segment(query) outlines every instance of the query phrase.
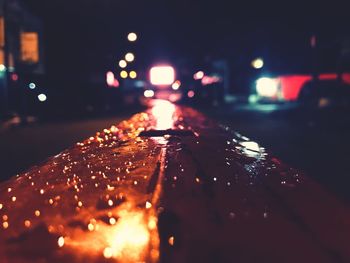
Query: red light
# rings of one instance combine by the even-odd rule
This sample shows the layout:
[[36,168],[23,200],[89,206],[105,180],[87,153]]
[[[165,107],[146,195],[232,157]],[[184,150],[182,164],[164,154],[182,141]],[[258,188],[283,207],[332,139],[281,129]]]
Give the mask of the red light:
[[[282,76],[278,78],[280,81],[282,90],[283,98],[286,100],[296,100],[298,97],[301,90],[305,83],[312,80],[312,76],[310,75],[294,75],[290,76]],[[338,75],[335,73],[323,73],[318,76],[319,81],[320,80],[333,80],[337,79]],[[343,73],[342,75],[342,79],[345,83],[350,84],[350,73]]]
[[313,78],[309,75],[294,75],[290,76],[285,76],[279,77],[280,82],[283,96],[285,100],[296,100],[298,97],[300,91],[303,86],[306,82],[311,80]]
[[320,74],[318,78],[320,79],[318,80],[333,80],[337,79],[337,74],[333,73],[327,73],[329,74],[325,73],[327,74]]
[[216,76],[204,76],[201,81],[202,85],[204,86],[220,82],[221,80],[221,78]]
[[350,85],[350,73],[343,73],[342,75],[342,79],[345,83]]
[[11,79],[16,82],[16,80],[17,82],[19,78],[18,74],[15,73],[11,75]]
[[192,90],[188,91],[187,95],[189,98],[193,98],[195,94],[196,93]]

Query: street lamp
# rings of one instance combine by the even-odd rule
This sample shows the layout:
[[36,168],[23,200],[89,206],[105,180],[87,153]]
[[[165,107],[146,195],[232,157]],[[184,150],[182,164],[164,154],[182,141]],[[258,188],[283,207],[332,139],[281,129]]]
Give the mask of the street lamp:
[[119,67],[121,68],[125,68],[127,66],[127,62],[124,60],[120,60],[119,63]]
[[39,101],[41,102],[45,102],[47,100],[47,96],[44,94],[40,94],[37,96]]
[[133,42],[137,40],[137,34],[133,32],[129,33],[127,37],[130,42]]
[[128,73],[124,70],[120,72],[120,77],[124,79],[126,79],[128,77]]
[[138,76],[137,75],[136,71],[131,71],[130,70],[129,75],[131,79],[134,79]]
[[253,68],[257,69],[261,69],[264,65],[264,62],[262,58],[257,58],[253,60],[251,64]]
[[165,86],[173,84],[175,79],[175,71],[173,67],[168,65],[161,65],[159,66],[155,66],[151,68],[150,73],[150,80],[153,85],[161,86]]
[[36,88],[36,84],[32,82],[28,84],[28,87],[33,90],[34,89]]
[[129,54],[128,52],[125,56],[125,60],[128,62],[130,62],[134,61],[135,57],[134,54],[129,52]]

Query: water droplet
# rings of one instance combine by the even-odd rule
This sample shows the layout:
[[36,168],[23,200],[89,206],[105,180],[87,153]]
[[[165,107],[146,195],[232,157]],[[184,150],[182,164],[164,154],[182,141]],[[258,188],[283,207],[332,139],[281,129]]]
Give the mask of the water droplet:
[[174,244],[174,240],[175,242],[174,236],[170,236],[172,237],[169,237],[168,242],[170,246],[173,246]]
[[104,257],[107,258],[111,258],[113,256],[113,252],[111,248],[110,247],[106,247],[103,252]]
[[59,247],[63,247],[65,242],[64,237],[60,236],[62,237],[59,237],[57,242]]

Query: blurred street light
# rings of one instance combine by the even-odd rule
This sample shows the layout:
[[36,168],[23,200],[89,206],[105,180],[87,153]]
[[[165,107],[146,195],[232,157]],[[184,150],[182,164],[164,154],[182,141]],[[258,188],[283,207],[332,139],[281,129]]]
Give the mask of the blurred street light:
[[195,96],[195,92],[193,90],[189,90],[187,94],[187,95],[189,98],[193,98]]
[[172,84],[172,89],[174,90],[178,90],[180,88],[181,84],[182,83],[178,80],[176,81]]
[[111,87],[118,88],[120,84],[119,83],[118,79],[116,79],[114,73],[110,71],[109,70],[106,74],[106,81],[108,86]]
[[106,81],[109,86],[111,86],[115,83],[114,82],[115,77],[113,72],[109,71],[106,73]]
[[34,83],[29,83],[28,87],[31,89],[35,89],[36,88],[36,84]]
[[275,78],[262,77],[256,81],[256,90],[258,95],[265,97],[272,97],[277,96],[278,88],[278,80],[274,79]]
[[0,71],[5,71],[6,69],[5,65],[1,64],[0,65]]
[[44,94],[39,94],[38,96],[38,100],[41,102],[45,102],[47,100],[47,96]]
[[127,37],[130,42],[133,42],[137,40],[137,34],[133,32],[129,33]]
[[253,60],[251,64],[253,68],[257,69],[261,69],[264,65],[264,62],[262,58],[257,58]]
[[193,77],[195,80],[199,80],[203,78],[204,76],[204,72],[202,71],[197,71],[199,72],[195,73]]
[[150,98],[154,96],[154,91],[152,90],[146,90],[144,91],[144,95],[146,98]]
[[134,61],[135,57],[133,53],[127,53],[125,56],[125,60],[128,62],[130,62]]
[[125,68],[127,66],[127,62],[124,60],[120,60],[119,63],[119,67],[121,68]]
[[137,75],[136,71],[131,71],[130,70],[129,75],[131,79],[134,79],[138,76]]
[[126,79],[128,77],[128,73],[124,70],[120,72],[120,74],[121,78]]
[[175,79],[175,71],[173,67],[165,65],[166,66],[156,66],[151,68],[150,73],[150,80],[153,85],[157,85],[164,86],[173,84]]

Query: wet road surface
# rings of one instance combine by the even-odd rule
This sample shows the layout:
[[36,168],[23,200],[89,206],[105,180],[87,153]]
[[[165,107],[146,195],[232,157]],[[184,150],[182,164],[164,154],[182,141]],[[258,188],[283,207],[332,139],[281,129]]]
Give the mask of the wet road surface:
[[2,223],[0,239],[0,258],[6,262],[214,262],[349,262],[350,215],[348,208],[310,179],[266,153],[263,147],[226,127],[217,125],[195,110],[185,107],[178,107],[166,101],[155,101],[153,107],[117,125],[104,130],[53,157],[43,164],[0,185],[0,211]]
[[288,105],[264,104],[262,105],[246,105],[240,108],[226,108],[208,112],[211,117],[229,126],[265,146],[268,150],[293,167],[305,172],[310,177],[319,183],[328,190],[348,204],[350,204],[350,190],[349,192],[350,179],[348,171],[348,164],[350,160],[350,155],[348,150],[350,146],[350,137],[349,139],[350,125],[349,113],[343,110],[339,111],[326,111],[308,112],[293,105]]

